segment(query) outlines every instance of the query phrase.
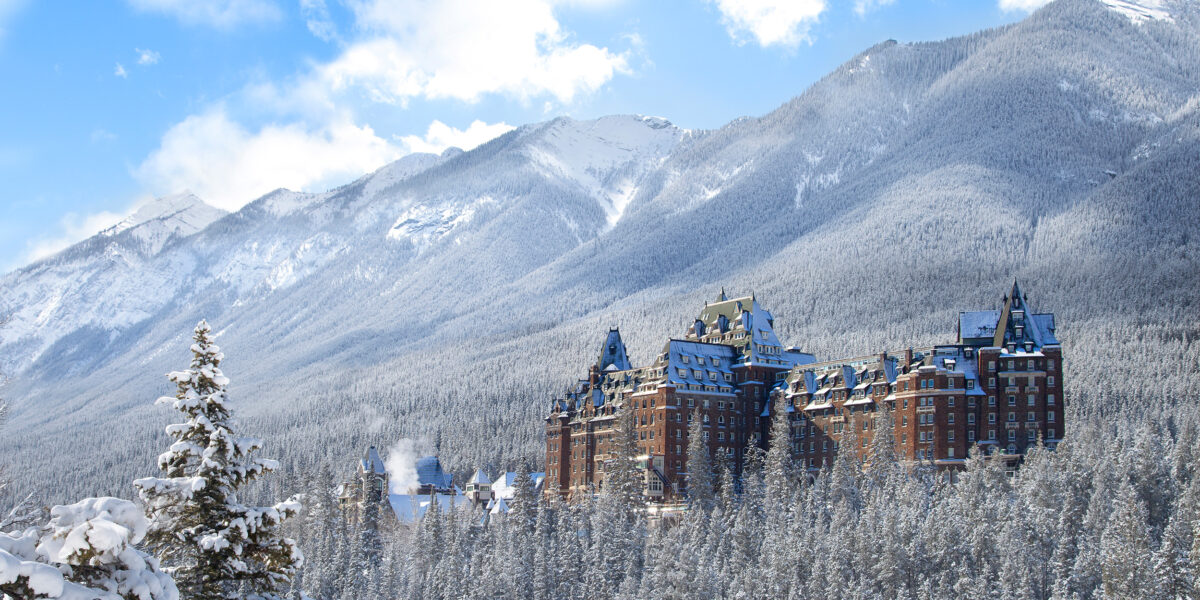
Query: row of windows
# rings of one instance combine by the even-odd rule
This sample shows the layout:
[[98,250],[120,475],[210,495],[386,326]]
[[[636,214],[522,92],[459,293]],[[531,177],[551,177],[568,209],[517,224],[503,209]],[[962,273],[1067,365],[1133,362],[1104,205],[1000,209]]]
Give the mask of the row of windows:
[[[1001,362],[1006,362],[1006,370],[1011,371],[1015,371],[1019,369],[1021,365],[1019,361],[1012,359]],[[1036,370],[1040,365],[1040,361],[1032,359],[1027,359],[1024,364],[1025,370]],[[1054,372],[1056,363],[1052,360],[1046,360],[1046,370],[1049,372]],[[988,369],[995,372],[997,363],[993,360],[988,362]]]

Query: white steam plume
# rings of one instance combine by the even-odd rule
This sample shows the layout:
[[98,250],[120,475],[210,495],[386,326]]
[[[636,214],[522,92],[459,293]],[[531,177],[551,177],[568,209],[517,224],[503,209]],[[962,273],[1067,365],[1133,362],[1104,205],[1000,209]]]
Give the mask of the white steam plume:
[[388,450],[385,466],[388,474],[390,492],[396,494],[407,494],[418,485],[418,477],[416,467],[417,460],[421,457],[432,453],[429,443],[405,438],[400,440]]

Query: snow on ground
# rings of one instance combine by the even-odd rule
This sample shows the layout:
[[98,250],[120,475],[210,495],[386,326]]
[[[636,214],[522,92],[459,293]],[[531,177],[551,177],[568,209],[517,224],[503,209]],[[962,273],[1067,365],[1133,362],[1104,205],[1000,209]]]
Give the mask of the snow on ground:
[[1100,0],[1111,9],[1126,16],[1135,23],[1141,23],[1153,20],[1169,22],[1175,22],[1162,0]]

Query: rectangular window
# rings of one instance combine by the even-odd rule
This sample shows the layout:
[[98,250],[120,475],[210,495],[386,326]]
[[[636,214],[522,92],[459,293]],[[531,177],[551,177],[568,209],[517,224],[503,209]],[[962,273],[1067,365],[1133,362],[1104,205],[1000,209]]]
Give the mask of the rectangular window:
[[1055,380],[1054,376],[1048,376],[1047,379],[1047,386],[1050,387],[1055,385]]
[[954,424],[955,420],[955,414],[951,413],[947,415],[947,423],[950,424]]
[[1048,429],[1047,434],[1047,439],[1056,439],[1055,434],[1056,436],[1056,430],[1054,429]]
[[1054,394],[1048,394],[1047,397],[1047,405],[1051,406],[1055,405],[1055,398]]
[[904,443],[908,442],[907,441],[907,434],[902,434],[901,438],[901,442]]
[[1031,443],[1035,442],[1036,440],[1036,430],[1029,430],[1027,433],[1027,441]]
[[1052,412],[1048,412],[1047,415],[1047,421],[1051,423],[1055,422],[1056,420],[1056,413]]
[[972,397],[968,399],[968,407],[971,408],[975,408],[976,406],[976,398]]
[[975,440],[975,432],[973,431],[969,431],[968,430],[967,435],[968,442],[974,442]]
[[948,449],[947,447],[947,457],[950,458],[954,458],[955,453],[953,447],[949,447]]
[[1027,396],[1027,406],[1036,406],[1036,399],[1035,395],[1031,394],[1030,394],[1028,395]]
[[996,362],[994,361],[989,361],[988,364],[988,369],[992,371],[996,370]]
[[1015,406],[1016,404],[1016,399],[1015,395],[1009,395],[1008,398],[1008,406]]
[[1034,422],[1036,419],[1036,413],[1034,412],[1028,412],[1027,415],[1027,421],[1030,422]]
[[1016,420],[1016,414],[1014,411],[1010,411],[1009,413],[1008,411],[1008,422],[1015,422]]
[[996,431],[993,429],[988,431],[988,438],[991,442],[996,440]]
[[996,400],[995,396],[989,396],[988,399],[988,405],[991,406],[995,406],[996,404]]
[[976,416],[975,414],[967,414],[968,424],[973,425],[975,424]]
[[948,398],[948,406],[953,407],[955,406],[955,397],[952,396]]
[[947,439],[950,443],[951,442],[955,441],[955,431],[952,430],[947,432]]
[[1016,437],[1016,431],[1014,430],[1008,430],[1007,434],[1008,440],[1009,441],[1015,441]]
[[995,413],[989,413],[988,416],[988,423],[993,425],[996,421],[996,417]]

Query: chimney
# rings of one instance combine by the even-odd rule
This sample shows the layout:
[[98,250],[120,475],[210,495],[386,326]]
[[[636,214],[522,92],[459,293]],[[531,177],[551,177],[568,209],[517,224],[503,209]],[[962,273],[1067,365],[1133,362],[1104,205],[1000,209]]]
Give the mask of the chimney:
[[906,368],[912,366],[913,360],[913,349],[910,345],[905,351],[905,357],[904,364]]

